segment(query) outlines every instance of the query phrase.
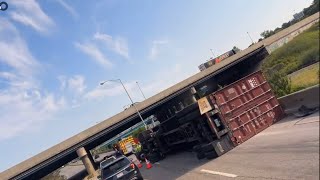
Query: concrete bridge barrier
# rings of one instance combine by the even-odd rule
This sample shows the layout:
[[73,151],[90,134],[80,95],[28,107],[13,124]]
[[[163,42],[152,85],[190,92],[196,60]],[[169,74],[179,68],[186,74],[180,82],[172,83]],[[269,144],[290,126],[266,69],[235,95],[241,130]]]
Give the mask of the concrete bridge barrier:
[[284,96],[280,98],[278,98],[279,101],[282,106],[287,114],[289,114],[295,112],[303,105],[309,108],[312,108],[319,107],[319,85],[315,85],[306,89]]

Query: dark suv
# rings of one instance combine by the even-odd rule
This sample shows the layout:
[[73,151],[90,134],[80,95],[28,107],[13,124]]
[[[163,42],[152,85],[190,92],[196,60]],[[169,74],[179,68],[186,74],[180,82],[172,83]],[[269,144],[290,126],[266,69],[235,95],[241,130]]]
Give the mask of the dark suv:
[[119,157],[111,157],[100,163],[101,174],[100,178],[103,180],[143,180],[143,178],[137,166],[126,157],[125,156],[121,156]]

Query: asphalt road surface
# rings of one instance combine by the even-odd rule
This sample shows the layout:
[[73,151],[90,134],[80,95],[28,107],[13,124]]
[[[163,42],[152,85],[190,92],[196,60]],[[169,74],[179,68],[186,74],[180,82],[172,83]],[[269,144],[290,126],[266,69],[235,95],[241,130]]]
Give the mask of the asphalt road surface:
[[213,160],[197,160],[195,156],[192,152],[183,152],[171,155],[158,163],[153,164],[153,168],[148,170],[144,166],[141,171],[145,179],[150,180],[169,180],[173,179],[186,180],[205,180],[220,179],[218,180],[231,179],[239,180],[246,179],[257,179],[261,180],[265,179],[286,180],[290,180],[295,179],[300,180],[304,179],[309,180],[319,180],[319,112],[304,118],[300,118],[288,117],[282,120],[220,157]]

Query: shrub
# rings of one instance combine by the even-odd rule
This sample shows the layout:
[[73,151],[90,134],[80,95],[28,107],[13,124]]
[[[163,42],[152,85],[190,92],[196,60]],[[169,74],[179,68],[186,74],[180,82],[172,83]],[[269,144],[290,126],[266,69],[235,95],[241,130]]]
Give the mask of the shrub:
[[280,72],[275,72],[270,76],[268,77],[267,75],[267,78],[273,90],[277,97],[280,97],[291,93],[291,83],[287,76]]

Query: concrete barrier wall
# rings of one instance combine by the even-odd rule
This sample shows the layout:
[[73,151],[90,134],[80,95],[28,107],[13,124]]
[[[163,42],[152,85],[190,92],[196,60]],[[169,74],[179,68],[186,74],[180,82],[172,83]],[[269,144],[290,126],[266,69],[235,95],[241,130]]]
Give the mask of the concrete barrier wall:
[[290,113],[294,112],[298,110],[300,106],[304,105],[308,107],[309,108],[319,107],[319,85],[317,85],[312,87],[293,93],[283,97],[279,98],[278,99],[280,103],[284,109],[286,113]]
[[320,13],[318,12],[313,15],[310,16],[299,22],[298,22],[291,26],[283,30],[282,30],[274,35],[273,35],[262,41],[269,53],[280,47],[291,40],[299,34],[310,27],[317,22],[319,22],[319,17]]
[[319,22],[319,19],[317,19],[315,20],[310,22],[310,23],[303,26],[287,35],[278,40],[274,42],[268,46],[266,48],[269,53],[270,54],[277,49],[288,43],[290,41],[295,37],[302,33],[303,32],[308,29],[313,25],[318,22]]

